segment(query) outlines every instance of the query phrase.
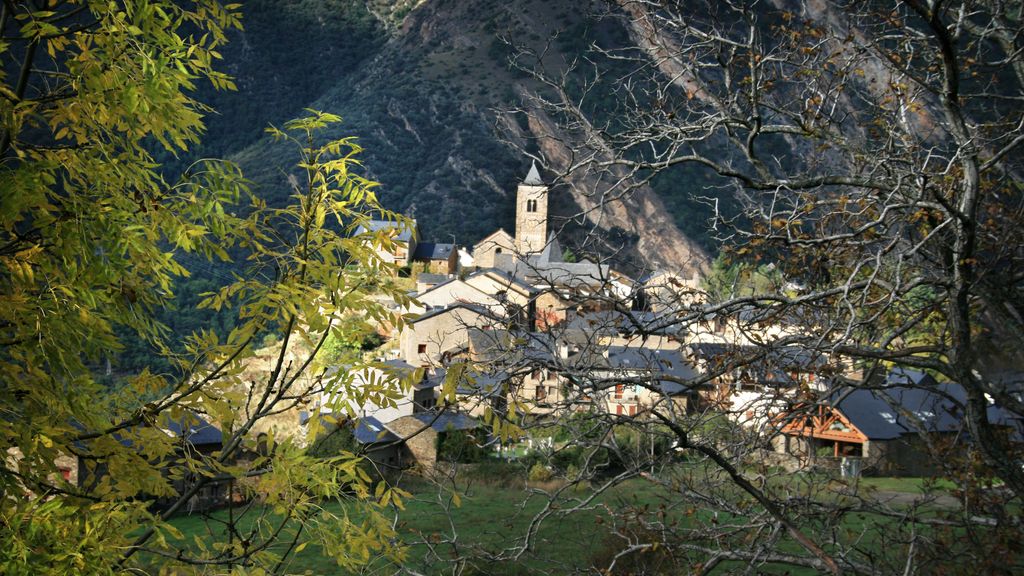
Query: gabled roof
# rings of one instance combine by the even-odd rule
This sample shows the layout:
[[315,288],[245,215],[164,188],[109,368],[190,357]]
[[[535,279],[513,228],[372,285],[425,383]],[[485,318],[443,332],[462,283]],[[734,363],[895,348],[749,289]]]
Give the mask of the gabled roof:
[[797,346],[785,346],[772,348],[750,345],[738,345],[726,343],[710,342],[699,342],[688,345],[691,352],[702,359],[713,359],[718,360],[725,364],[747,365],[768,364],[775,368],[797,370],[804,370],[822,367],[827,363],[827,359],[823,354]]
[[474,429],[480,426],[479,421],[467,415],[454,412],[444,411],[439,413],[426,412],[413,415],[414,418],[425,425],[429,425],[434,430],[438,432],[443,432],[450,429],[455,430],[465,430]]
[[161,428],[169,432],[178,438],[182,438],[189,444],[196,446],[220,445],[223,441],[223,435],[221,431],[197,415],[189,414],[177,420],[163,419],[161,423]]
[[[687,387],[675,380],[693,381],[699,378],[699,374],[685,361],[679,351],[656,349],[634,346],[609,346],[608,354],[604,361],[604,366],[608,369],[634,375],[645,375],[655,379],[656,384],[664,393],[671,395],[686,391]],[[658,378],[659,376],[666,376],[673,379]]]
[[594,311],[583,314],[571,313],[564,326],[566,330],[578,330],[609,334],[632,334],[643,333],[655,335],[675,335],[683,330],[673,318],[650,312],[638,311],[629,311],[625,313],[617,311]]
[[495,259],[495,265],[510,275],[524,279],[528,282],[556,286],[566,286],[570,287],[604,285],[609,282],[609,269],[607,265],[597,264],[586,260],[572,263],[543,261],[536,255],[527,257],[526,262],[509,254],[498,254]]
[[429,287],[422,291],[414,294],[416,296],[422,296],[439,289],[450,284],[454,282],[460,282],[459,278],[452,278],[444,277],[446,278],[442,281]]
[[[840,413],[870,439],[875,440],[893,439],[909,433],[926,432],[946,433],[965,431],[963,404],[966,399],[966,392],[959,384],[948,382],[938,382],[927,373],[897,367],[887,377],[881,388],[845,387],[829,396],[829,403],[838,409]],[[1008,411],[991,404],[988,409],[988,419],[997,425],[1014,426],[1018,425]]]
[[443,274],[421,273],[417,275],[416,284],[425,284],[436,285],[448,281],[449,277]]
[[514,237],[502,228],[500,228],[473,245],[474,250],[479,247],[488,242],[499,243],[496,239],[500,238],[507,239],[508,242],[503,243],[513,247],[515,243]]
[[499,320],[488,310],[481,306],[469,303],[462,302],[458,302],[444,308],[438,308],[430,310],[422,314],[418,317],[410,321],[409,324],[415,324],[427,319],[435,317],[444,314],[453,312],[459,309],[464,309],[492,319]]
[[544,248],[537,257],[538,262],[549,263],[560,263],[564,262],[563,251],[553,230],[549,235],[548,241]]
[[[173,419],[166,413],[162,413],[158,418],[156,427],[175,438],[182,439],[185,443],[194,447],[205,446],[218,446],[223,444],[223,432],[195,413],[190,411],[178,419]],[[144,427],[134,427],[124,434],[115,432],[111,437],[125,447],[133,447],[135,444],[132,435],[138,432]],[[88,441],[77,441],[74,446],[82,450],[88,450]],[[76,428],[80,427],[75,423]]]
[[382,220],[371,220],[365,224],[359,226],[356,231],[357,235],[369,232],[372,233],[382,230],[387,230],[394,229],[399,230],[394,239],[403,242],[408,242],[411,240],[413,231],[410,227],[400,227],[398,222]]
[[371,416],[365,416],[356,420],[355,426],[353,434],[357,442],[361,444],[386,443],[400,441],[399,437],[389,430],[377,419]]
[[414,260],[443,260],[447,261],[455,251],[455,245],[446,243],[431,243],[425,242],[417,244],[413,257]]
[[496,276],[511,288],[516,288],[527,294],[533,294],[539,292],[537,288],[531,284],[520,279],[499,268],[485,268],[477,271],[467,277],[467,280],[477,277],[484,276]]

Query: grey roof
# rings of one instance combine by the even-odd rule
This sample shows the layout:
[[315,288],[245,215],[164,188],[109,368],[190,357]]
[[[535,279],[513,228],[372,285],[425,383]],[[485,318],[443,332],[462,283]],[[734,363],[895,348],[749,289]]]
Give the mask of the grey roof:
[[[675,380],[694,381],[700,376],[683,358],[679,352],[674,350],[665,350],[631,346],[611,346],[608,350],[608,356],[605,360],[605,366],[612,370],[643,374],[652,378],[663,392],[670,395],[685,391],[689,389]],[[672,380],[657,378],[660,376],[670,376]]]
[[531,167],[527,175],[523,181],[524,184],[534,186],[543,186],[544,184],[543,180],[542,180],[536,165],[535,161],[531,161]]
[[493,318],[493,315],[485,308],[477,305],[461,302],[459,302],[444,308],[435,308],[424,313],[409,322],[411,325],[427,319],[461,308],[472,311],[485,316]]
[[431,260],[448,260],[455,250],[455,244],[424,242],[418,244],[413,255],[413,259],[418,261]]
[[495,265],[507,273],[531,283],[570,287],[583,286],[592,286],[606,283],[608,279],[609,269],[607,265],[601,265],[586,260],[573,263],[544,261],[537,255],[527,257],[525,262],[511,254],[498,254],[495,258]]
[[[897,438],[907,433],[928,432],[959,432],[965,429],[963,409],[966,393],[958,383],[938,382],[926,373],[897,367],[887,377],[882,389],[853,387],[842,388],[831,395],[829,400],[847,419],[871,440],[885,440]],[[988,418],[992,423],[1016,427],[1016,423],[1008,411],[992,404],[988,409]]]
[[393,442],[400,441],[399,437],[389,430],[376,418],[368,416],[357,419],[353,433],[355,440],[361,444],[367,444]]
[[177,420],[173,420],[168,417],[162,420],[161,427],[179,438],[183,438],[186,442],[194,446],[217,445],[223,443],[223,435],[221,431],[196,414],[190,413]]
[[457,278],[446,278],[442,281],[429,287],[418,293],[415,293],[417,296],[426,294],[458,280]]
[[486,268],[477,271],[470,275],[469,278],[489,274],[499,276],[508,283],[510,287],[514,286],[528,293],[535,293],[539,291],[536,287],[510,274],[506,271],[499,268]]
[[447,368],[434,368],[434,369],[424,371],[424,380],[414,385],[415,388],[420,390],[440,387],[441,385],[442,387],[447,376]]
[[[356,235],[371,232],[376,232],[381,230],[398,229],[400,225],[396,222],[383,220],[372,220],[364,224],[360,225],[356,231]],[[402,227],[394,240],[408,242],[411,240],[413,230],[409,227]]]
[[574,329],[598,333],[605,333],[630,334],[643,333],[659,335],[671,335],[679,333],[681,329],[677,322],[672,318],[650,312],[638,311],[630,311],[625,313],[617,311],[594,311],[583,314],[571,313],[567,319],[565,329],[570,330]]
[[502,390],[502,384],[514,376],[505,369],[496,369],[473,375],[472,382],[466,381],[460,382],[456,392],[461,395],[484,397],[500,394]]
[[477,428],[481,425],[477,420],[467,415],[454,412],[445,411],[437,413],[427,412],[412,415],[413,417],[425,425],[430,425],[433,430],[440,432],[450,429],[457,430],[465,430]]
[[553,230],[549,235],[548,241],[544,248],[537,257],[538,262],[553,263],[560,263],[564,262],[563,251]]
[[468,338],[471,350],[476,353],[481,355],[483,360],[492,360],[506,352],[510,349],[510,343],[511,339],[509,331],[503,329],[485,330],[475,327],[470,327],[467,331]]
[[689,349],[696,355],[706,360],[711,359],[727,364],[745,365],[766,364],[782,369],[799,369],[818,368],[827,363],[827,358],[821,353],[798,346],[785,346],[776,348],[748,345],[737,345],[725,343],[702,342],[689,345]]
[[429,284],[436,285],[448,281],[449,279],[447,275],[441,274],[421,273],[417,275],[416,284]]

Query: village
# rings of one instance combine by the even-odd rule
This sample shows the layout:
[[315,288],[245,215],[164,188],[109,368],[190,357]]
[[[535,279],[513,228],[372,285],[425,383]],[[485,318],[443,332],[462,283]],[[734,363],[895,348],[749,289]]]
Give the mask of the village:
[[[809,327],[762,317],[755,308],[735,314],[693,316],[690,311],[707,300],[699,276],[684,277],[671,270],[655,270],[636,280],[599,261],[567,259],[548,220],[548,188],[534,163],[516,190],[515,235],[499,229],[466,250],[452,244],[419,241],[414,232],[387,221],[375,221],[360,232],[392,231],[398,247],[380,257],[418,271],[409,324],[390,336],[398,344],[377,359],[380,365],[353,375],[354,387],[399,375],[417,375],[400,400],[379,405],[369,402],[355,406],[336,394],[323,394],[301,415],[303,427],[317,417],[331,430],[339,416],[378,470],[432,469],[438,459],[437,438],[447,431],[485,429],[510,412],[552,422],[578,412],[604,413],[615,419],[652,419],[653,411],[676,418],[691,413],[719,414],[760,440],[762,460],[793,471],[815,465],[847,475],[921,476],[934,472],[934,461],[927,457],[922,431],[953,437],[962,430],[962,417],[955,405],[964,393],[955,383],[939,383],[926,373],[896,367],[865,387],[863,371],[844,358],[777,344]],[[1015,430],[1020,425],[992,406],[992,420]],[[448,368],[468,365],[453,383]],[[488,450],[508,450],[491,437]],[[444,391],[445,385],[456,387],[454,403]],[[530,445],[551,439],[521,438]],[[482,445],[487,432],[475,436]]]
[[[553,448],[550,436],[532,437],[528,427],[508,439],[494,433],[504,423],[556,423],[575,414],[597,414],[612,424],[668,418],[681,421],[694,415],[728,422],[728,433],[758,447],[752,454],[758,462],[790,471],[814,469],[845,476],[925,476],[936,472],[937,461],[929,454],[934,438],[952,440],[963,434],[962,387],[918,371],[896,367],[869,380],[862,369],[845,358],[785,344],[811,328],[799,321],[786,323],[752,308],[729,314],[696,313],[708,300],[699,277],[659,269],[634,280],[605,263],[567,257],[548,221],[548,189],[534,164],[517,188],[515,235],[500,229],[470,247],[420,241],[414,230],[389,221],[372,221],[355,234],[387,234],[395,241],[377,256],[412,274],[416,284],[404,313],[410,318],[401,329],[390,327],[389,344],[368,352],[375,358],[357,370],[346,364],[327,365],[302,377],[313,400],[268,418],[251,431],[261,447],[270,436],[314,445],[321,438],[343,432],[380,478],[411,470],[428,476],[439,462],[442,440],[452,432],[466,435],[480,452],[501,456],[536,447]],[[224,436],[216,421],[192,414],[160,422],[159,430],[180,440],[183,450],[211,456],[223,449]],[[220,482],[211,482],[190,500],[186,511],[222,507],[235,493]],[[56,464],[65,481],[84,487],[102,481],[103,469],[82,473],[82,463],[63,456]],[[992,404],[988,418],[1018,439],[1022,424]],[[245,369],[252,374],[269,369],[258,354]],[[388,393],[362,393],[392,383]],[[174,480],[178,490],[188,487],[188,478]]]

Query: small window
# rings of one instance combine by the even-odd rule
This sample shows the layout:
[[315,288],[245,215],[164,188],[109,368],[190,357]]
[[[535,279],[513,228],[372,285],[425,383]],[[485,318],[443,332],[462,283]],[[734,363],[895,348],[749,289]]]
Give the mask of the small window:
[[427,345],[425,344],[419,344],[417,348],[417,352],[420,354],[425,354],[427,350]]
[[501,247],[497,247],[495,250],[495,254],[500,254],[502,253],[502,249]]
[[538,201],[530,199],[532,200],[527,200],[527,202],[526,206],[527,212],[536,212],[537,210],[537,202]]

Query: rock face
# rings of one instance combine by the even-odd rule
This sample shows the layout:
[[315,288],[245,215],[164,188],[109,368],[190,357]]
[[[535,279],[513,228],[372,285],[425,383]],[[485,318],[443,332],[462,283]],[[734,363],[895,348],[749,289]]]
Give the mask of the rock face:
[[[624,193],[609,190],[608,178],[577,171],[566,176],[563,181],[578,209],[577,213],[568,217],[582,217],[586,223],[581,226],[584,236],[577,244],[587,248],[588,242],[596,245],[594,251],[600,254],[621,254],[639,271],[659,269],[672,269],[688,277],[706,272],[709,257],[702,248],[682,233],[674,223],[661,199],[647,186],[637,186]],[[529,131],[537,142],[542,157],[547,160],[550,169],[559,174],[564,173],[571,162],[571,149],[567,135],[542,110],[533,110],[529,118]],[[622,230],[627,238],[616,245],[617,234],[609,234],[611,230]]]
[[[544,162],[544,176],[556,194],[564,190],[564,198],[552,201],[555,225],[561,222],[562,243],[575,252],[603,256],[635,271],[666,266],[688,274],[702,269],[705,254],[700,244],[682,233],[677,225],[690,219],[676,196],[664,199],[645,185],[622,197],[612,197],[601,179],[581,174],[562,178],[574,141],[525,96],[543,89],[532,77],[508,64],[518,49],[548,52],[542,61],[558,69],[586,48],[590,7],[575,0],[459,0],[372,0],[361,9],[341,0],[282,4],[264,0],[246,3],[246,30],[229,46],[224,58],[246,93],[217,95],[213,103],[222,114],[211,119],[210,139],[202,152],[216,155],[231,153],[257,185],[257,192],[271,203],[282,202],[290,191],[287,178],[292,152],[267,142],[258,132],[270,121],[278,125],[310,108],[339,113],[346,121],[338,135],[356,135],[365,150],[360,156],[368,175],[382,183],[377,193],[387,208],[416,216],[423,238],[470,246],[500,227],[513,230],[515,189],[535,156]],[[601,30],[599,36],[628,38],[626,31]],[[270,94],[252,98],[265,86]],[[679,197],[700,190],[677,190]]]

